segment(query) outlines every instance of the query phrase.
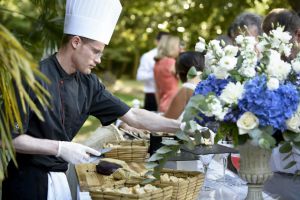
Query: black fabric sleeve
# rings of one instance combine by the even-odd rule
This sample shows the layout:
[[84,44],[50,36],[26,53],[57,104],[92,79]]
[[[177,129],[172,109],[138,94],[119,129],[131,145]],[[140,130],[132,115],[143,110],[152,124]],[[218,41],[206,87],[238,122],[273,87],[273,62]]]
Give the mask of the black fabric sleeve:
[[114,122],[120,117],[127,113],[129,111],[130,107],[118,98],[114,96],[108,91],[106,90],[104,85],[100,83],[100,82],[96,76],[93,77],[94,82],[93,93],[93,97],[92,104],[90,108],[90,114],[98,118],[104,126],[108,125]]
[[[22,126],[21,125],[16,122],[15,123],[11,128],[11,132],[12,138],[13,139],[20,135],[22,132],[22,134],[27,132],[28,129],[29,119],[31,115],[31,110],[28,104],[25,101],[25,111],[24,108],[22,106],[19,93],[17,87],[16,89],[16,85],[14,88],[17,102],[18,108],[20,115]],[[23,83],[24,87],[32,101],[34,101],[35,97],[36,97],[33,92],[29,87],[29,86]],[[22,130],[21,128],[22,127]]]

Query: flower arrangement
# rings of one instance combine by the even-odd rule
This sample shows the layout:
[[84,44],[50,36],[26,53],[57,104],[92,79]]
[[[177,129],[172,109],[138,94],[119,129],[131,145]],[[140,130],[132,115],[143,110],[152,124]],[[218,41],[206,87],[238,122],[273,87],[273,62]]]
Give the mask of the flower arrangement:
[[[195,90],[194,95],[186,109],[184,120],[189,120],[193,118],[200,124],[209,127],[211,122],[217,122],[218,126],[215,141],[227,136],[231,137],[236,145],[245,143],[250,138],[252,145],[257,145],[263,148],[269,149],[274,147],[277,142],[281,142],[280,152],[285,153],[289,153],[288,156],[292,156],[292,148],[300,148],[300,95],[299,91],[300,63],[300,53],[291,61],[286,61],[291,55],[293,45],[290,41],[292,37],[288,32],[284,32],[284,27],[279,27],[271,31],[269,35],[263,34],[257,41],[254,37],[239,35],[235,40],[237,46],[230,45],[226,46],[221,41],[213,40],[206,44],[204,39],[200,38],[195,48],[199,51],[206,51],[205,58],[206,70],[202,78]],[[283,141],[276,141],[274,137],[275,133],[283,137]],[[296,164],[295,160],[287,165],[290,167]]]
[[[154,170],[149,173],[157,178],[164,163],[175,152],[180,149],[182,145],[192,148],[201,142],[202,137],[209,137],[209,133],[200,128],[199,125],[208,127],[216,133],[215,142],[226,137],[230,137],[235,145],[243,144],[249,139],[253,145],[268,149],[275,147],[278,142],[281,142],[280,153],[287,153],[287,158],[293,155],[292,149],[296,148],[300,149],[300,75],[300,53],[291,61],[285,61],[291,54],[293,45],[290,41],[292,37],[288,32],[284,32],[284,27],[279,27],[271,31],[269,35],[263,34],[257,41],[254,37],[241,35],[236,37],[236,46],[230,45],[225,46],[223,41],[212,40],[207,45],[203,38],[199,38],[199,42],[195,46],[196,51],[205,52],[205,70],[194,92],[194,96],[190,100],[184,111],[183,122],[185,125],[182,130],[176,133],[176,140],[172,141],[166,141],[163,147],[159,149],[156,153],[152,155],[147,164],[148,168]],[[292,161],[285,168],[293,167],[297,161]],[[279,135],[283,140],[277,142],[274,135]],[[194,138],[190,139],[191,133]]]

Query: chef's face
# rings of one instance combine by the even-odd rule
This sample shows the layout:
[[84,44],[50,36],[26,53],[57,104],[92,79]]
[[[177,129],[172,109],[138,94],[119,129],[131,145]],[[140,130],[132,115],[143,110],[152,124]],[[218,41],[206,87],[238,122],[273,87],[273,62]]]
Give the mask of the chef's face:
[[101,43],[101,42],[84,38],[80,37],[79,38],[80,40],[78,45],[75,51],[74,57],[76,68],[79,71],[84,74],[90,74],[92,69],[96,66],[96,65],[101,63],[101,59],[105,45],[106,44]]

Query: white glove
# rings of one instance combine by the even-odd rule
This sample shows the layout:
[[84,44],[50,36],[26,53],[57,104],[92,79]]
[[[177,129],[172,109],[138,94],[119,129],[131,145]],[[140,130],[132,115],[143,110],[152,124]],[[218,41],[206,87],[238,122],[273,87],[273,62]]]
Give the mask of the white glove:
[[91,148],[77,143],[71,142],[59,141],[58,153],[57,153],[56,157],[60,157],[66,161],[73,164],[86,163],[87,163],[90,157],[90,154],[97,156],[99,156],[102,154],[101,153]]

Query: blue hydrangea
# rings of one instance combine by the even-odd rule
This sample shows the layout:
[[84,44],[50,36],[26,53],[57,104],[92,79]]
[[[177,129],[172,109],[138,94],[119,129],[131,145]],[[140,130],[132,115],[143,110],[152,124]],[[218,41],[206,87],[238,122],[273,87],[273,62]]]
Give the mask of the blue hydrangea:
[[194,95],[200,94],[205,95],[206,95],[211,92],[213,92],[218,96],[220,95],[222,91],[226,86],[229,82],[229,80],[225,79],[218,79],[213,75],[209,75],[207,79],[200,81],[196,87],[195,92],[194,90]]
[[234,108],[229,108],[228,113],[225,115],[224,120],[225,122],[229,122],[236,123],[238,119],[239,119],[242,114],[240,110],[236,107]]
[[275,90],[268,90],[266,85],[267,79],[265,76],[257,76],[245,83],[245,92],[243,98],[237,103],[241,111],[244,112],[248,111],[254,113],[258,118],[261,126],[271,126],[282,131],[286,129],[285,121],[290,118],[297,109],[299,102],[299,94],[296,87],[289,83],[284,84],[280,84],[279,88]]
[[296,74],[296,80],[294,84],[298,87],[300,87],[300,74],[298,74],[300,73]]

